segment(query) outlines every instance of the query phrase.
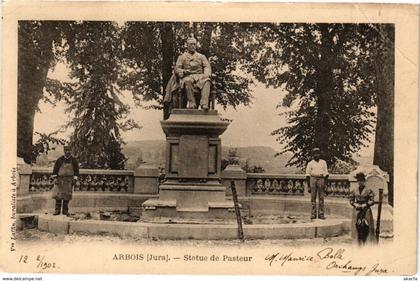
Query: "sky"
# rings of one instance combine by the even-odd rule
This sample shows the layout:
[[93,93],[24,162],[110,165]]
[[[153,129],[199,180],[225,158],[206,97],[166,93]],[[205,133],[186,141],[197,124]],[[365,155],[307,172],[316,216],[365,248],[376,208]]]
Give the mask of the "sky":
[[[285,126],[287,123],[284,115],[278,115],[287,109],[281,108],[276,109],[277,104],[280,102],[285,93],[282,89],[267,88],[261,84],[257,84],[251,88],[253,97],[251,105],[245,106],[241,105],[235,109],[229,108],[225,110],[216,104],[216,108],[221,116],[233,120],[221,137],[223,145],[238,147],[253,146],[267,146],[271,147],[277,151],[281,150],[283,146],[275,140],[275,136],[269,135],[273,130]],[[164,140],[165,136],[160,126],[160,121],[162,118],[162,113],[160,110],[144,109],[135,106],[130,92],[124,92],[122,100],[130,105],[132,109],[129,117],[135,120],[142,128],[139,130],[136,129],[122,133],[124,141],[157,140]],[[42,102],[39,107],[41,112],[36,114],[35,118],[34,131],[49,133],[58,129],[68,121],[68,116],[64,111],[66,106],[62,103],[59,103],[55,106]],[[53,71],[50,71],[49,78],[58,79],[64,81],[69,81],[67,68],[65,64],[58,64]],[[373,155],[373,145],[369,144],[367,148],[362,149],[359,153],[362,155]],[[59,136],[67,138],[71,132],[67,131]]]

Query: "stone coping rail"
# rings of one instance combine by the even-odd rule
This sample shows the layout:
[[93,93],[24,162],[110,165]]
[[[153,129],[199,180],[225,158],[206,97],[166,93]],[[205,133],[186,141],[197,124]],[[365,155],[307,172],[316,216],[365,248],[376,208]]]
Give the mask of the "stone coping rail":
[[[105,175],[103,174],[110,175],[124,175],[133,176],[134,174],[134,170],[114,170],[94,169],[80,169],[79,171],[81,175],[87,174],[92,175]],[[51,168],[33,167],[32,170],[32,174],[52,174],[53,169]]]
[[[304,174],[285,174],[265,173],[247,173],[247,177],[250,178],[262,178],[260,177],[269,178],[275,178],[294,179],[306,179],[306,175]],[[345,174],[330,174],[329,176],[329,180],[333,180],[333,181],[337,180],[348,181],[349,177],[349,175]]]

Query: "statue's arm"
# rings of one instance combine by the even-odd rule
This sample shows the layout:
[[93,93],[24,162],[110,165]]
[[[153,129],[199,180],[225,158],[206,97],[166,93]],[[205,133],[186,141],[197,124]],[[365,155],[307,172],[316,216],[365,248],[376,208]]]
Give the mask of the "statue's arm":
[[203,54],[202,58],[203,58],[202,60],[204,72],[204,75],[207,75],[209,78],[211,75],[211,66],[209,62],[205,56]]
[[175,66],[174,71],[176,75],[182,78],[184,76],[183,61],[182,55],[180,55],[177,60]]

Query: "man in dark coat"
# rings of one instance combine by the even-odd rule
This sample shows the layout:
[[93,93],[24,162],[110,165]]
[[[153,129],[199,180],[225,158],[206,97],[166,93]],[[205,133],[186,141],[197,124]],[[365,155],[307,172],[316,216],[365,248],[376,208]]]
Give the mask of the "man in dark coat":
[[57,179],[57,183],[55,188],[53,192],[53,197],[56,201],[54,215],[59,215],[61,212],[61,206],[62,208],[62,215],[69,215],[68,206],[68,202],[72,199],[73,181],[78,179],[79,175],[79,169],[77,160],[71,155],[71,151],[69,146],[64,146],[64,155],[58,158],[55,163],[53,171],[52,177]]

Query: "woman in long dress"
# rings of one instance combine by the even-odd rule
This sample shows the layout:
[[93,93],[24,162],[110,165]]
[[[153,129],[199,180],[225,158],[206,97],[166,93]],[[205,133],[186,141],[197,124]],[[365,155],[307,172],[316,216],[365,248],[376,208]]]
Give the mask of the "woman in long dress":
[[376,242],[375,227],[371,207],[375,204],[374,199],[375,195],[373,191],[365,185],[366,181],[365,175],[363,173],[359,173],[355,176],[358,182],[358,188],[351,191],[350,198],[350,203],[353,207],[352,224],[352,238],[356,240],[360,246],[368,242]]

